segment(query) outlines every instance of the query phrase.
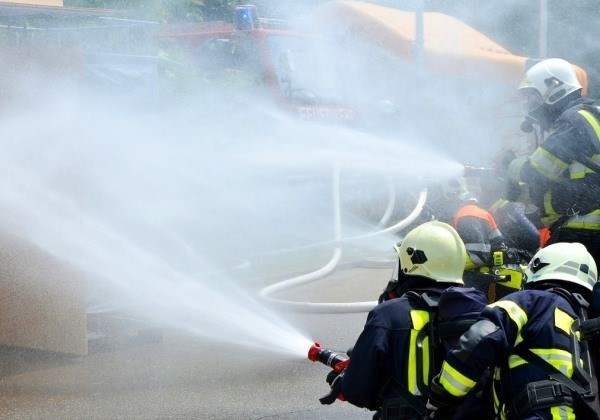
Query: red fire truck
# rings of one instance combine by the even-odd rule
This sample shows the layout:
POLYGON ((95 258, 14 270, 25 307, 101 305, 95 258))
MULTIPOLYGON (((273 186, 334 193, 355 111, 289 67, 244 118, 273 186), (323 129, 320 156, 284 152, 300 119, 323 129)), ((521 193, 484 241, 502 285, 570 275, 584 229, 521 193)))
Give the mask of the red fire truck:
POLYGON ((356 117, 355 110, 347 104, 343 85, 330 59, 333 47, 321 35, 299 30, 287 21, 263 19, 258 18, 256 6, 237 6, 233 23, 223 21, 168 25, 162 27, 158 36, 162 42, 183 45, 198 74, 200 82, 206 90, 214 89, 253 92, 260 90, 284 108, 308 120, 353 121, 356 117))

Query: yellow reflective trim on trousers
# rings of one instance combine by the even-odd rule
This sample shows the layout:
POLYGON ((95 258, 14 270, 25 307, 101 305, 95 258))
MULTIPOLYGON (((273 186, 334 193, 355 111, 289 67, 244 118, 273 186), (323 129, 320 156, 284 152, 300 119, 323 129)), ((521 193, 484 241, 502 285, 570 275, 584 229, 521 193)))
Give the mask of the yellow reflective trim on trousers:
POLYGON ((513 321, 517 325, 519 333, 522 328, 527 322, 528 318, 526 313, 514 302, 506 300, 507 301, 498 301, 487 306, 490 307, 499 307, 505 310, 509 316, 513 321))
POLYGON ((442 367, 440 374, 440 384, 451 394, 458 397, 461 397, 467 394, 474 386, 476 382, 467 377, 451 366, 448 362, 444 361, 442 367))
POLYGON ((539 147, 532 155, 530 158, 530 163, 532 167, 549 179, 557 181, 560 180, 560 176, 569 166, 569 164, 563 161, 551 153, 539 147))
POLYGON ((579 110, 578 113, 583 116, 586 120, 592 127, 598 139, 600 140, 600 125, 596 119, 589 111, 583 110, 579 110))
POLYGON ((571 326, 574 320, 569 314, 561 310, 560 308, 556 307, 554 311, 554 323, 557 328, 561 330, 567 335, 571 334, 570 333, 571 326))
MULTIPOLYGON (((414 395, 420 395, 417 385, 417 369, 420 369, 417 365, 417 335, 429 322, 429 312, 421 310, 411 310, 410 315, 413 327, 410 333, 410 341, 408 367, 408 390, 414 395)), ((423 371, 423 377, 427 385, 427 383, 429 376, 429 348, 428 338, 423 339, 423 366, 420 367, 423 371)))

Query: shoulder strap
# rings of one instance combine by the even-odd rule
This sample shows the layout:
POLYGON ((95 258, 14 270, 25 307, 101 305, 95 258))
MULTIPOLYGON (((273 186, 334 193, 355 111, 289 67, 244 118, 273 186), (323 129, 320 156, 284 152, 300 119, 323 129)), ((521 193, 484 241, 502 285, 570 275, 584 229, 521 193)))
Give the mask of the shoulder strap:
POLYGON ((586 388, 583 387, 578 384, 528 349, 520 349, 515 352, 529 363, 542 371, 552 379, 562 384, 572 391, 574 399, 581 410, 578 415, 583 415, 583 418, 589 418, 600 419, 600 408, 598 400, 598 393, 597 388, 592 384, 597 380, 593 377, 586 388))
POLYGON ((396 394, 402 399, 421 416, 426 416, 426 403, 414 395, 405 387, 394 377, 390 375, 390 379, 388 382, 383 388, 391 387, 396 394))
POLYGON ((513 353, 518 355, 532 365, 539 369, 551 378, 565 385, 572 391, 582 396, 590 395, 590 392, 559 371, 539 356, 528 349, 516 347, 516 351, 513 353))
POLYGON ((428 391, 428 384, 436 373, 438 367, 435 362, 435 357, 436 353, 435 348, 436 344, 435 335, 438 311, 438 304, 439 296, 430 295, 427 291, 419 293, 415 291, 410 291, 405 294, 416 301, 420 308, 421 308, 429 313, 429 321, 425 327, 418 332, 415 340, 416 350, 415 354, 417 366, 423 366, 425 357, 429 359, 429 378, 423 378, 422 369, 417 369, 416 373, 417 377, 416 379, 417 387, 423 395, 427 395, 428 391), (425 339, 428 338, 428 350, 426 354, 425 350, 425 339))

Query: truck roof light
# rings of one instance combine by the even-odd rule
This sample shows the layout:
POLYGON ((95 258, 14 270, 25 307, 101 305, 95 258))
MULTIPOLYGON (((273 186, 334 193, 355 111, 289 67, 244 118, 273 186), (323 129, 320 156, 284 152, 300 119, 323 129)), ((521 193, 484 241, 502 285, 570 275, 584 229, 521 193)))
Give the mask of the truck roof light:
POLYGON ((257 29, 261 27, 257 11, 257 6, 253 5, 241 5, 235 7, 235 14, 234 18, 236 29, 241 30, 257 29))

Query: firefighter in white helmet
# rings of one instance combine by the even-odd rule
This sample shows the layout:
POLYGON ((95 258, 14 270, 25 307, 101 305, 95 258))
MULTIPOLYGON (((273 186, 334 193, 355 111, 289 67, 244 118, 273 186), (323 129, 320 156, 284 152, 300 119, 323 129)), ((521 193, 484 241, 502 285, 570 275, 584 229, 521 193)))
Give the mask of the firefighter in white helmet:
POLYGON ((513 293, 485 308, 478 319, 460 339, 460 347, 448 352, 442 366, 441 372, 432 382, 428 405, 428 418, 442 418, 449 415, 464 399, 486 368, 494 367, 494 403, 497 419, 543 419, 573 418, 590 419, 599 417, 597 398, 593 391, 597 388, 596 377, 591 364, 589 349, 578 330, 581 321, 585 320, 588 303, 597 280, 597 269, 594 259, 581 243, 555 243, 539 250, 528 265, 525 274, 524 290, 513 293))
POLYGON ((593 100, 581 95, 582 88, 573 65, 565 60, 553 58, 541 61, 529 69, 519 87, 528 105, 528 121, 540 127, 541 132, 546 134, 546 138, 530 157, 513 159, 506 168, 511 179, 526 184, 532 201, 539 209, 542 221, 550 238, 543 238, 543 245, 558 242, 578 242, 584 244, 598 264, 600 260, 600 113, 593 100))

